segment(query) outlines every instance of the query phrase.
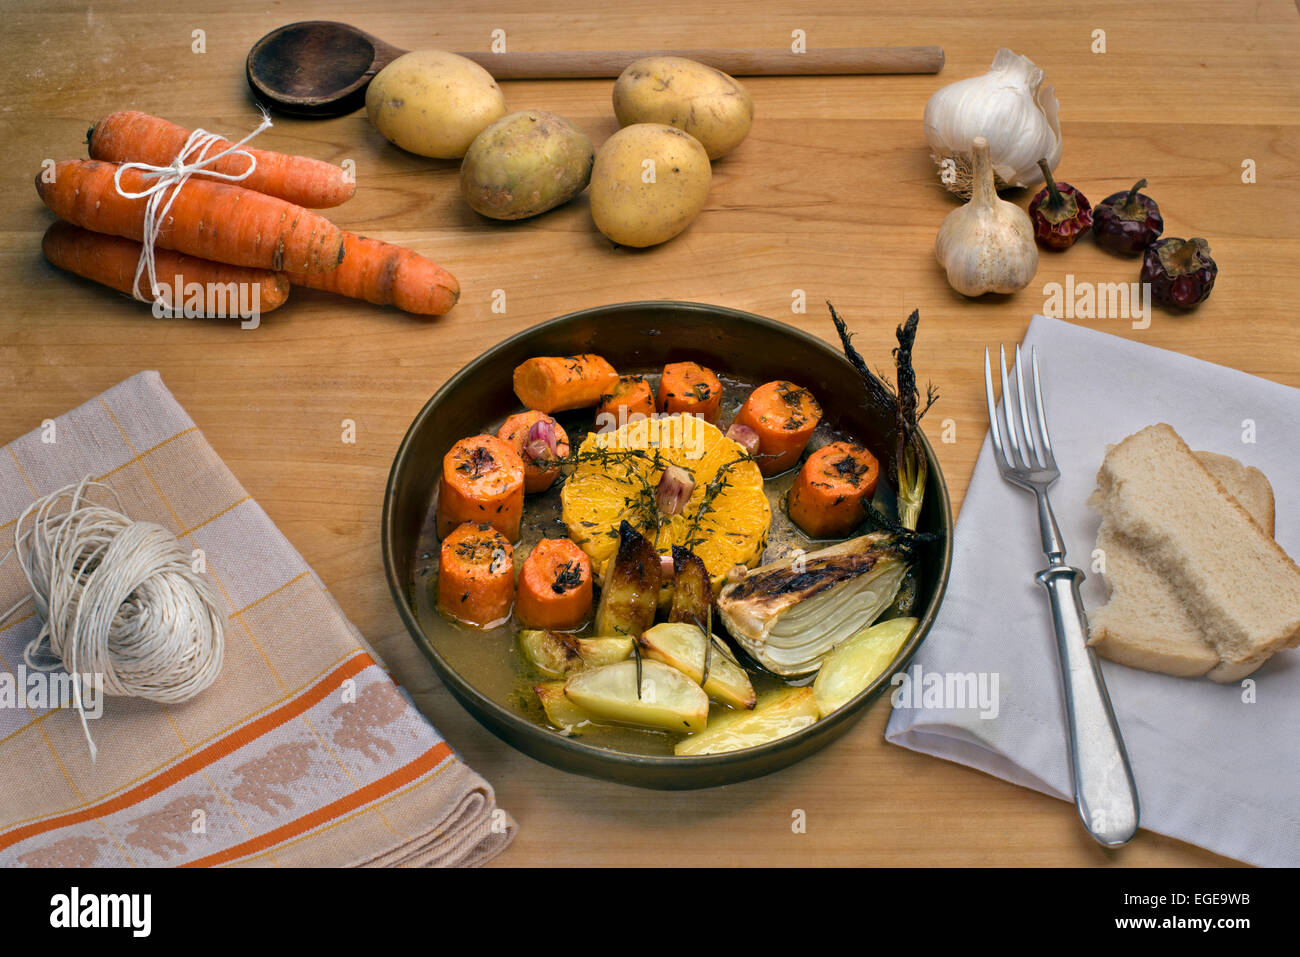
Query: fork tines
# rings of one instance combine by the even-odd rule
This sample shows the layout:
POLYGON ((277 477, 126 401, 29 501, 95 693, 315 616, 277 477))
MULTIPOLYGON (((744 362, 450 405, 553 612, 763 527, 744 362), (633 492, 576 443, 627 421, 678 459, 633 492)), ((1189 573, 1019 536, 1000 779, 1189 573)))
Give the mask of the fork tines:
POLYGON ((1036 346, 1031 349, 1033 419, 1026 395, 1021 352, 1018 344, 1015 353, 1014 394, 1010 390, 1005 348, 1000 347, 1002 414, 999 418, 994 392, 989 351, 985 350, 985 383, 992 442, 1000 471, 1004 473, 1018 473, 1027 480, 1031 474, 1040 479, 1055 478, 1058 473, 1045 416, 1036 346))

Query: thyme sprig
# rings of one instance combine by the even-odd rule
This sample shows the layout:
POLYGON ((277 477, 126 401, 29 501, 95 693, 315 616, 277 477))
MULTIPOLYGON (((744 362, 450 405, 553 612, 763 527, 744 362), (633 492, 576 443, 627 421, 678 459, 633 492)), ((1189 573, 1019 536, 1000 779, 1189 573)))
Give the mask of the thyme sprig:
POLYGON ((699 537, 700 526, 704 518, 716 510, 715 501, 722 491, 731 486, 730 473, 738 465, 747 461, 754 461, 755 457, 747 453, 720 465, 713 479, 706 483, 704 494, 699 505, 691 519, 684 542, 685 548, 692 549, 708 540, 707 537, 699 537))

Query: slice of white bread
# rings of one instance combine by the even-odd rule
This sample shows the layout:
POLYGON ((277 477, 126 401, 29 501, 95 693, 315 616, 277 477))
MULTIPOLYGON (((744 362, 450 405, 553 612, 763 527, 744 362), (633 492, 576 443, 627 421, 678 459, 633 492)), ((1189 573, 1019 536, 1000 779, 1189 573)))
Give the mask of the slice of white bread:
POLYGON ((1275 535, 1275 500, 1271 485, 1260 469, 1245 466, 1233 457, 1207 451, 1197 451, 1193 453, 1199 461, 1270 537, 1275 535))
MULTIPOLYGON (((1258 522, 1225 488, 1167 424, 1146 428, 1108 450, 1098 477, 1098 487, 1089 502, 1103 514, 1102 545, 1119 549, 1119 565, 1107 551, 1107 578, 1120 592, 1120 604, 1093 612, 1093 641, 1103 647, 1117 636, 1128 633, 1110 649, 1124 663, 1186 676, 1205 674, 1217 681, 1234 681, 1254 670, 1276 651, 1300 643, 1300 570, 1264 530, 1272 515, 1246 469, 1244 481, 1253 488, 1244 497, 1258 496, 1258 522), (1140 636, 1129 624, 1126 609, 1140 608, 1141 620, 1159 625, 1153 636, 1140 636), (1136 589, 1128 579, 1141 563, 1152 573, 1144 579, 1139 569, 1136 589), (1208 641, 1204 646, 1180 637, 1190 630, 1208 641)), ((1235 478, 1225 463, 1212 461, 1211 468, 1235 478)))
MULTIPOLYGON (((1101 656, 1131 667, 1183 677, 1203 676, 1220 664, 1219 654, 1208 637, 1195 622, 1173 588, 1145 561, 1139 547, 1130 546, 1108 518, 1102 523, 1096 546, 1105 556, 1104 574, 1111 591, 1107 605, 1089 612, 1090 642, 1101 656)), ((1228 492, 1271 537, 1274 529, 1274 501, 1272 489, 1263 473, 1230 457, 1198 450, 1194 455, 1228 492)))

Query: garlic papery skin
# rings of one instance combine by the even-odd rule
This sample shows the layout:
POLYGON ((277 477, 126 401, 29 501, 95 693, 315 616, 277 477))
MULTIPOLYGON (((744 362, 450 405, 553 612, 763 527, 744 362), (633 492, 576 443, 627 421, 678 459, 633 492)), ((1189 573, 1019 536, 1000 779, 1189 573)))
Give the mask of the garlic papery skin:
POLYGON ((998 198, 995 188, 987 140, 978 136, 973 143, 973 191, 969 203, 949 213, 941 225, 935 244, 936 259, 946 271, 948 281, 955 291, 974 298, 989 292, 1012 293, 1024 288, 1034 277, 1038 262, 1038 253, 1030 217, 1019 206, 998 198))
POLYGON ((1036 186, 1044 181, 1037 162, 1044 157, 1053 171, 1061 159, 1062 145, 1057 102, 1052 86, 1043 86, 1044 72, 1030 60, 1005 48, 998 50, 989 73, 950 84, 935 92, 927 103, 924 120, 926 137, 946 188, 968 199, 973 167, 971 150, 974 139, 981 136, 988 141, 997 188, 1036 186))

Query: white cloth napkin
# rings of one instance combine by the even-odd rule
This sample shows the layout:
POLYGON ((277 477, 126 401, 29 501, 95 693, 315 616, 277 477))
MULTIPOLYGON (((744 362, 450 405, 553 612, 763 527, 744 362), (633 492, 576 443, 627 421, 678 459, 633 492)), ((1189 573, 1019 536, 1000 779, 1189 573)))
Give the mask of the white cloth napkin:
MULTIPOLYGON (((1073 797, 1057 658, 1046 593, 1032 578, 1045 565, 1032 496, 1001 480, 987 433, 957 523, 951 580, 936 624, 909 667, 912 681, 897 688, 886 740, 970 766, 1069 801, 1073 797), (951 707, 959 698, 925 700, 926 676, 968 674, 997 690, 996 717, 981 717, 981 706, 951 707)), ((1034 316, 1021 351, 1037 345, 1046 412, 1061 475, 1050 496, 1068 550, 1067 561, 1088 573, 1082 589, 1086 608, 1105 602, 1105 582, 1090 569, 1100 517, 1086 505, 1107 445, 1161 420, 1172 425, 1192 448, 1228 454, 1262 470, 1273 486, 1277 503, 1276 541, 1294 557, 1300 550, 1300 391, 1210 363, 1043 316, 1034 316)), ((1102 661, 1103 671, 1137 780, 1142 826, 1251 864, 1300 866, 1300 648, 1278 653, 1244 686, 1170 677, 1102 661)), ((972 372, 983 356, 972 354, 972 372)))

